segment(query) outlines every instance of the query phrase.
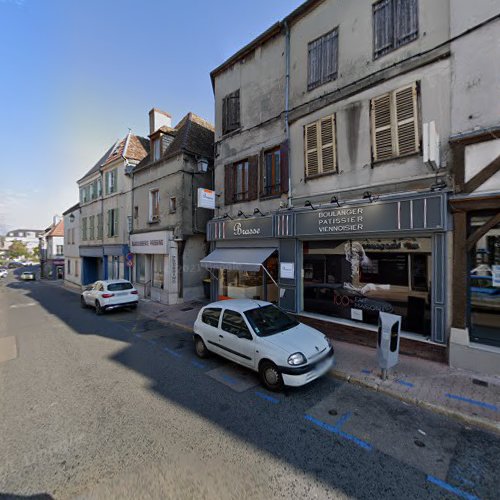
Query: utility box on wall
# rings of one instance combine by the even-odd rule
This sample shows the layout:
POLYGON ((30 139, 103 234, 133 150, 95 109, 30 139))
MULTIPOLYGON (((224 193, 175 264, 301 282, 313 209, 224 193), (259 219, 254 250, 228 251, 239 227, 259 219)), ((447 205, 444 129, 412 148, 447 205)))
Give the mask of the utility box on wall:
POLYGON ((379 365, 382 370, 383 378, 386 379, 387 370, 393 367, 398 363, 399 357, 399 350, 401 323, 401 316, 380 312, 379 315, 378 336, 377 347, 377 356, 379 365))

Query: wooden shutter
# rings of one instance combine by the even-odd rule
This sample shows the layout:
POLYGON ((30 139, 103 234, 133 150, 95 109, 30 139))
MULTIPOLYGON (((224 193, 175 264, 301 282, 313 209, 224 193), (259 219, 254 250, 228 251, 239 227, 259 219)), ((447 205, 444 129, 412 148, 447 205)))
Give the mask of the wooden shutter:
POLYGON ((312 88, 318 85, 321 81, 321 52, 322 40, 321 38, 308 44, 308 88, 312 88))
POLYGON ((254 200, 258 198, 258 170, 259 156, 255 155, 248 158, 248 199, 249 201, 254 200))
POLYGON ((265 149, 261 149, 259 156, 259 189, 260 195, 261 197, 266 195, 265 191, 264 190, 264 181, 266 169, 265 149))
POLYGON ((338 33, 336 29, 323 37, 321 60, 321 81, 326 82, 336 78, 337 74, 338 46, 338 33))
POLYGON ((281 190, 280 188, 281 193, 287 193, 289 189, 289 163, 288 146, 288 142, 286 141, 280 145, 280 172, 281 190))
POLYGON ((399 47, 418 37, 418 0, 395 0, 395 35, 396 43, 399 47))
POLYGON ((118 235, 119 219, 119 209, 117 208, 115 209, 114 210, 114 234, 115 236, 118 235))
POLYGON ((234 169, 232 164, 226 164, 225 167, 224 191, 224 196, 225 206, 234 202, 234 169))
POLYGON ((371 100, 371 122, 372 136, 373 158, 376 161, 382 160, 390 158, 394 155, 394 151, 392 134, 391 119, 391 94, 388 93, 371 100))
POLYGON ((222 132, 224 135, 227 131, 227 117, 228 109, 227 102, 228 98, 224 96, 222 103, 222 132))
POLYGON ((321 173, 334 173, 337 169, 336 149, 335 138, 335 116, 333 115, 320 120, 320 138, 321 146, 320 169, 321 173))
POLYGON ((319 166, 318 141, 318 123, 316 122, 305 126, 305 151, 306 177, 310 177, 316 175, 320 173, 319 166))
POLYGON ((419 140, 416 84, 411 85, 394 91, 394 98, 396 125, 395 129, 396 135, 396 154, 400 156, 417 152, 419 151, 419 140))
POLYGON ((112 210, 108 210, 107 215, 108 215, 107 220, 108 218, 107 225, 107 236, 110 237, 112 236, 111 232, 112 224, 112 210))
POLYGON ((373 32, 374 56, 377 57, 386 53, 391 50, 394 46, 393 0, 382 0, 373 5, 373 32))

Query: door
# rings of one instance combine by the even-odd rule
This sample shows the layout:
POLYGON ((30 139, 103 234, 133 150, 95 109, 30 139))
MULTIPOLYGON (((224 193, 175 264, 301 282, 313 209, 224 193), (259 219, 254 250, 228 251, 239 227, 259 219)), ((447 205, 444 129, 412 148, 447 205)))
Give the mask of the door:
POLYGON ((207 308, 203 310, 203 311, 201 320, 203 324, 203 333, 204 339, 207 344, 207 348, 212 351, 219 353, 221 353, 219 342, 220 344, 219 334, 222 334, 219 330, 219 322, 221 314, 222 308, 207 308))
POLYGON ((224 352, 225 356, 240 364, 253 368, 255 363, 255 341, 245 320, 240 313, 230 310, 225 310, 223 314, 221 325, 219 332, 219 346, 224 352))
POLYGON ((97 288, 100 286, 100 282, 96 282, 92 287, 92 288, 84 293, 84 297, 85 301, 88 305, 94 305, 95 301, 95 296, 97 288))

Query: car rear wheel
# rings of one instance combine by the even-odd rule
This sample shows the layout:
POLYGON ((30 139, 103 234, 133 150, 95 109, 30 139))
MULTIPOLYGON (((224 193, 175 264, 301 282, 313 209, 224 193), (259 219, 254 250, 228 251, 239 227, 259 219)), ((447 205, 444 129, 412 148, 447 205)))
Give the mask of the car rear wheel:
POLYGON ((80 301, 81 307, 85 309, 87 308, 87 305, 83 296, 81 296, 80 301))
POLYGON ((95 306, 95 311, 97 315, 102 315, 104 311, 104 310, 100 304, 99 301, 96 301, 95 306))
POLYGON ((200 336, 195 336, 194 342, 195 346, 195 350, 196 354, 198 357, 203 359, 208 357, 209 356, 209 352, 205 345, 204 341, 203 340, 200 336))
POLYGON ((263 361, 260 366, 259 371, 260 378, 263 385, 269 390, 275 392, 283 390, 284 385, 282 376, 279 370, 275 364, 269 361, 263 361))

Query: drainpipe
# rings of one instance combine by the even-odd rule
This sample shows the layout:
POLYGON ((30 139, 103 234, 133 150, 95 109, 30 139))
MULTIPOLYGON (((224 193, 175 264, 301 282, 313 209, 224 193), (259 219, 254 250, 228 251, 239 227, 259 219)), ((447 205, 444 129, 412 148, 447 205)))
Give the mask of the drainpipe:
POLYGON ((287 20, 284 21, 285 31, 285 63, 286 69, 285 78, 285 131, 288 153, 288 166, 289 170, 288 175, 288 195, 287 204, 289 209, 293 206, 292 183, 291 167, 290 144, 289 115, 289 102, 290 80, 290 30, 287 20))

